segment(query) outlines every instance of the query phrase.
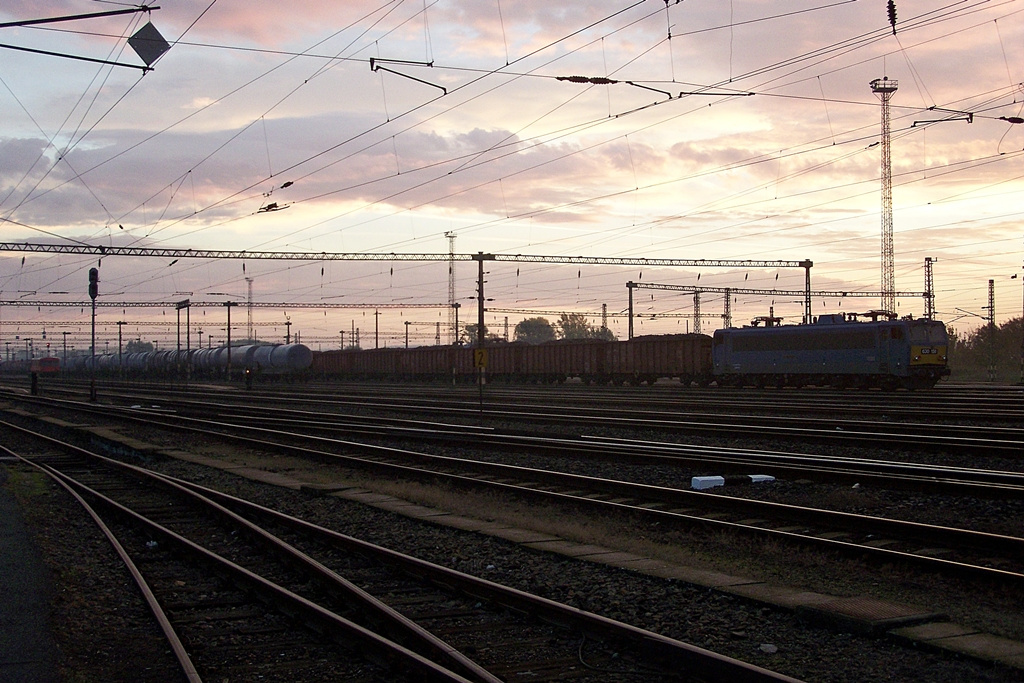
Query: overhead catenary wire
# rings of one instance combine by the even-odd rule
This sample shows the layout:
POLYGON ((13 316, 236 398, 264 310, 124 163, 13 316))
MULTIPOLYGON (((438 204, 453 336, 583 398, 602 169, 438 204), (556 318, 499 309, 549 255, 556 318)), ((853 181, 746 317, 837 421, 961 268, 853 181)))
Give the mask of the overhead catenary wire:
MULTIPOLYGON (((509 176, 501 174, 495 176, 500 183, 503 179, 506 183, 509 182, 509 176)), ((599 199, 608 196, 606 193, 601 195, 594 195, 599 199)), ((631 184, 635 187, 637 183, 635 181, 631 184)), ((626 137, 621 139, 627 139, 626 137)), ((626 134, 629 135, 629 133, 626 134)))

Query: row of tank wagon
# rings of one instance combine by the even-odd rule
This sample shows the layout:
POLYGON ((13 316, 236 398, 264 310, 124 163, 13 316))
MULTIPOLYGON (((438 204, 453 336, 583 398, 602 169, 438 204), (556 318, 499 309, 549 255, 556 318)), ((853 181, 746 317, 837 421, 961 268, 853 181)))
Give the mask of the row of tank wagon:
MULTIPOLYGON (((682 384, 745 386, 817 386, 905 388, 928 388, 949 374, 947 355, 948 338, 944 323, 928 320, 857 321, 838 316, 819 316, 812 325, 731 328, 716 331, 713 337, 697 334, 643 336, 624 341, 573 340, 534 345, 514 343, 486 346, 485 370, 488 381, 551 383, 577 378, 587 383, 651 383, 662 378, 678 379, 682 384)), ((359 379, 474 381, 481 359, 472 348, 453 346, 313 352, 312 375, 326 378, 359 379)))
MULTIPOLYGON (((68 358, 65 368, 70 373, 95 371, 101 373, 122 373, 145 375, 176 375, 186 370, 197 375, 223 374, 229 368, 229 355, 227 346, 183 350, 168 350, 123 354, 104 354, 93 356, 77 356, 68 358)), ((230 366, 233 372, 241 373, 247 370, 260 374, 298 374, 308 369, 312 362, 312 351, 303 344, 259 344, 253 345, 231 346, 230 351, 230 366)))

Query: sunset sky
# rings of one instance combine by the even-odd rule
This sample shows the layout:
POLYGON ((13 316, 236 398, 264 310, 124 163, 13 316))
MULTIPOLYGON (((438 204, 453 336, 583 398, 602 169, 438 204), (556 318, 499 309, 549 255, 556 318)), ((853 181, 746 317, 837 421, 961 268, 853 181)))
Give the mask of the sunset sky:
MULTIPOLYGON (((0 44, 116 62, 116 66, 0 47, 0 241, 226 250, 446 254, 454 232, 456 253, 740 260, 812 260, 812 289, 868 292, 880 290, 880 102, 868 83, 883 76, 899 82, 890 105, 896 291, 923 292, 925 257, 933 257, 937 316, 961 331, 977 329, 988 314, 988 280, 995 281, 996 322, 1022 316, 1024 148, 1024 109, 1024 2, 1018 0, 898 1, 894 36, 884 0, 659 0, 558 3, 524 0, 301 1, 165 0, 153 12, 2 29, 0 44), (147 73, 126 40, 149 20, 173 46, 147 73)), ((100 309, 101 338, 116 345, 117 320, 126 321, 125 336, 174 344, 175 300, 245 302, 251 277, 254 302, 306 304, 313 308, 259 308, 252 313, 260 339, 283 337, 286 319, 312 348, 337 348, 341 331, 359 327, 363 348, 374 346, 374 310, 317 309, 325 303, 444 306, 448 300, 448 264, 443 261, 298 261, 138 258, 0 252, 0 301, 86 301, 87 269, 100 266, 101 301, 169 302, 170 308, 100 309)), ((613 332, 626 337, 627 282, 796 290, 804 287, 802 269, 650 268, 501 262, 487 264, 487 306, 521 312, 487 313, 492 332, 537 314, 556 320, 558 311, 599 312, 606 303, 613 332)), ((88 309, 6 305, 0 308, 0 338, 10 345, 32 337, 87 347, 88 309)), ((637 290, 638 335, 692 330, 693 296, 676 292, 637 290)), ((449 312, 438 307, 381 309, 379 345, 431 344, 449 312)), ((115 2, 6 0, 0 8, 0 23, 124 9, 115 2)), ((770 311, 799 323, 803 304, 791 297, 736 295, 731 306, 734 326, 770 311)), ((460 322, 475 322, 476 263, 461 262, 456 269, 460 322)), ((864 312, 881 305, 875 298, 815 299, 812 313, 864 312)), ((219 341, 224 334, 224 309, 192 309, 191 321, 219 341)), ((704 293, 701 313, 721 315, 722 294, 704 293)), ((900 297, 899 314, 923 315, 922 299, 900 297)), ((244 335, 245 309, 232 312, 233 335, 244 335)), ((723 326, 720 318, 704 317, 702 332, 723 326)))

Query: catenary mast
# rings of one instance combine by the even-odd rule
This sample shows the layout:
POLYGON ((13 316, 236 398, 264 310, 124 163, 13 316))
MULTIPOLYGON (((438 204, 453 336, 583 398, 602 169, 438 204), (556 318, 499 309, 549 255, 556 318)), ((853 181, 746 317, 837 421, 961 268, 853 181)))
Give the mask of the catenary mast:
POLYGON ((456 233, 449 231, 444 234, 449 242, 449 256, 448 263, 449 269, 448 290, 448 302, 449 306, 448 315, 448 328, 449 332, 448 337, 449 344, 453 344, 457 341, 456 305, 455 254, 455 243, 456 233))

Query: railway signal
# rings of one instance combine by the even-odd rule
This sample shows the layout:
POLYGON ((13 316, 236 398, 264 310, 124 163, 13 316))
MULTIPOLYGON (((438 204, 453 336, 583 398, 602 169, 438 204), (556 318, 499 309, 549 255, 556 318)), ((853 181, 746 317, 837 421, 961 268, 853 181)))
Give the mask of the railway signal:
POLYGON ((95 377, 96 351, 95 347, 96 335, 96 299, 98 295, 98 287, 99 281, 98 268, 91 267, 88 276, 89 280, 88 291, 92 303, 91 310, 91 346, 90 350, 91 360, 90 390, 89 399, 92 402, 97 401, 95 377))

